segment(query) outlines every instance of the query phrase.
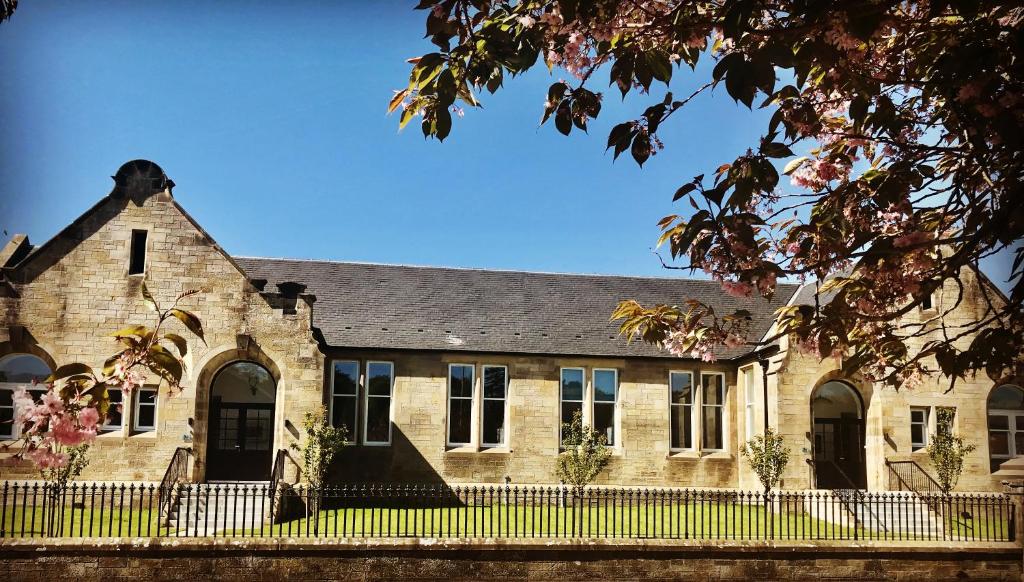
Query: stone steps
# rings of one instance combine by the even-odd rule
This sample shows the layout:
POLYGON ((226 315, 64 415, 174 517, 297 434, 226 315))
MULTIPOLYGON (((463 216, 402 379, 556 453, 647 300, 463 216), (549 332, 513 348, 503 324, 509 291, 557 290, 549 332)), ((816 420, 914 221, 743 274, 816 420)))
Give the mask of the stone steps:
POLYGON ((180 486, 177 491, 176 498, 166 519, 169 526, 173 528, 186 531, 196 535, 221 531, 240 530, 257 528, 269 518, 271 507, 271 501, 266 493, 269 482, 247 482, 243 483, 187 484, 180 486))

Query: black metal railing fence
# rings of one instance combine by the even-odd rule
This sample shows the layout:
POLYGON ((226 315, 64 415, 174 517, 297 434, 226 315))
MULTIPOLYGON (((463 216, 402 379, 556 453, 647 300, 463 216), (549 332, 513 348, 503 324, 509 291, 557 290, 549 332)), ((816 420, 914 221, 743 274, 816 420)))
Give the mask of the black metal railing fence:
POLYGON ((4 482, 0 489, 0 537, 100 537, 157 536, 266 537, 289 536, 336 537, 558 538, 641 538, 715 540, 743 539, 810 540, 897 540, 981 542, 1013 541, 1017 516, 1010 496, 998 493, 918 494, 899 492, 863 492, 849 500, 827 491, 786 491, 769 493, 717 490, 588 487, 581 495, 563 486, 336 485, 319 489, 282 485, 276 496, 267 484, 177 484, 171 492, 154 485, 120 484, 72 484, 54 497, 45 484, 4 482), (172 495, 176 505, 162 518, 159 503, 172 495), (45 507, 47 495, 60 501, 45 507), (48 513, 55 525, 46 527, 48 513))
POLYGON ((896 461, 886 460, 886 466, 888 467, 889 489, 895 491, 912 491, 918 493, 941 493, 941 488, 937 481, 915 461, 911 460, 896 461))

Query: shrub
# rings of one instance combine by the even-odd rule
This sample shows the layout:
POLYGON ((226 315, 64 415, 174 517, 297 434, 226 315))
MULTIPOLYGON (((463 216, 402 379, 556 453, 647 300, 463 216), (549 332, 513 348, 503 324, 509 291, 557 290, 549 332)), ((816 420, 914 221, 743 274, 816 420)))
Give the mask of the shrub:
POLYGON ((769 427, 766 430, 764 435, 757 435, 742 446, 741 453, 758 477, 767 495, 773 487, 777 486, 788 463, 790 451, 784 444, 784 438, 769 427))
POLYGON ((556 476, 564 483, 572 487, 576 495, 582 495, 583 489, 595 479, 608 464, 611 453, 608 449, 606 437, 582 423, 582 412, 574 412, 572 422, 562 424, 563 439, 562 444, 563 452, 559 454, 556 463, 556 476))

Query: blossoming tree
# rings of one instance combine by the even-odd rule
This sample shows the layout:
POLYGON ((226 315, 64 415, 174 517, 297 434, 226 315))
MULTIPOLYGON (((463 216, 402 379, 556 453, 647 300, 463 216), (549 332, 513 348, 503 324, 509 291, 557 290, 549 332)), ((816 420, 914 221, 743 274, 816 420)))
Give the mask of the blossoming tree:
MULTIPOLYGON (((641 166, 664 147, 658 130, 698 95, 719 88, 744 106, 765 108, 773 112, 761 139, 733 160, 696 177, 683 179, 674 196, 687 210, 660 220, 661 236, 678 268, 705 271, 735 297, 772 296, 781 276, 814 283, 813 305, 789 306, 779 311, 780 331, 817 356, 846 355, 844 367, 896 386, 912 384, 935 363, 952 382, 980 369, 999 379, 1024 373, 1024 323, 1019 307, 1024 298, 1024 206, 1021 141, 1024 134, 1023 9, 1011 3, 873 0, 868 2, 812 3, 787 0, 519 0, 422 0, 427 34, 437 50, 413 59, 409 85, 396 92, 389 105, 403 127, 418 117, 424 135, 444 140, 462 106, 478 107, 482 91, 495 92, 509 79, 540 63, 567 76, 550 85, 540 116, 563 134, 583 129, 601 113, 604 80, 620 94, 638 93, 652 100, 640 116, 613 126, 606 143, 616 157, 626 152, 641 166), (995 253, 1014 253, 1008 300, 983 279, 979 291, 985 312, 975 321, 960 324, 947 317, 967 293, 960 274, 995 253), (905 317, 941 289, 954 289, 955 300, 943 302, 934 318, 910 324, 905 317), (693 74, 702 58, 715 61, 709 78, 696 80, 683 97, 674 94, 680 70, 693 74)), ((697 299, 682 298, 679 305, 646 306, 627 300, 614 312, 627 335, 662 344, 673 352, 713 360, 720 345, 758 344, 747 332, 748 312, 719 313, 697 299)))
POLYGON ((15 411, 14 422, 21 427, 21 448, 17 454, 32 461, 45 477, 59 486, 66 484, 69 466, 84 467, 85 447, 95 440, 101 419, 106 418, 110 404, 109 390, 122 390, 122 402, 131 402, 131 393, 146 381, 148 375, 167 388, 169 394, 176 395, 181 389, 180 383, 184 369, 183 358, 187 352, 187 341, 177 333, 163 333, 162 328, 169 319, 177 319, 192 333, 203 341, 203 330, 200 320, 193 314, 178 307, 179 301, 200 292, 193 289, 178 295, 169 309, 162 309, 144 285, 142 291, 144 303, 158 316, 154 330, 142 325, 132 325, 111 334, 122 349, 107 359, 100 373, 84 363, 71 363, 59 366, 47 380, 47 390, 36 403, 25 386, 13 392, 15 411))

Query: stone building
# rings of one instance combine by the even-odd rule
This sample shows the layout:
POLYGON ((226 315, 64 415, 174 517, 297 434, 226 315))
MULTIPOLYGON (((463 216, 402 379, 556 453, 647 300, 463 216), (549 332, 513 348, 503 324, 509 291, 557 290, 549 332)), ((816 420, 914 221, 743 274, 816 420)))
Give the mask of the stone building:
MULTIPOLYGON (((789 489, 847 487, 886 489, 889 485, 888 460, 913 460, 928 468, 924 445, 935 430, 938 407, 955 407, 954 429, 976 444, 959 488, 990 489, 1002 478, 999 465, 1024 451, 1024 393, 1019 386, 995 386, 982 376, 959 384, 950 395, 940 378, 901 393, 843 372, 841 362, 801 356, 784 341, 760 354, 744 348, 724 351, 714 363, 678 358, 640 342, 626 343, 608 317, 620 299, 668 303, 696 295, 721 310, 749 308, 758 334, 770 331, 774 309, 807 296, 797 285, 781 284, 773 301, 732 299, 710 281, 440 268, 229 256, 172 197, 173 182, 152 161, 129 161, 117 172, 113 191, 49 241, 35 248, 19 234, 0 252, 0 307, 0 439, 16 439, 10 390, 71 361, 99 366, 117 347, 107 334, 128 324, 153 322, 139 296, 143 282, 162 304, 188 289, 203 289, 181 305, 202 318, 205 344, 190 335, 183 394, 171 396, 153 386, 139 391, 108 419, 93 448, 84 479, 158 481, 177 447, 191 449, 194 480, 267 480, 277 450, 288 450, 302 439, 304 414, 326 404, 333 422, 348 427, 352 444, 336 467, 336 478, 347 481, 551 484, 561 422, 580 409, 587 423, 608 435, 614 455, 600 482, 622 485, 757 488, 757 481, 738 452, 743 442, 762 431, 765 421, 782 430, 793 455, 782 486, 789 489)), ((984 278, 964 272, 965 299, 951 316, 962 321, 978 317, 984 278)), ((32 477, 31 466, 0 450, 0 479, 32 477)), ((910 316, 926 322, 954 298, 951 291, 934 295, 931 308, 910 316)), ((298 479, 297 464, 289 462, 287 479, 298 479)))

